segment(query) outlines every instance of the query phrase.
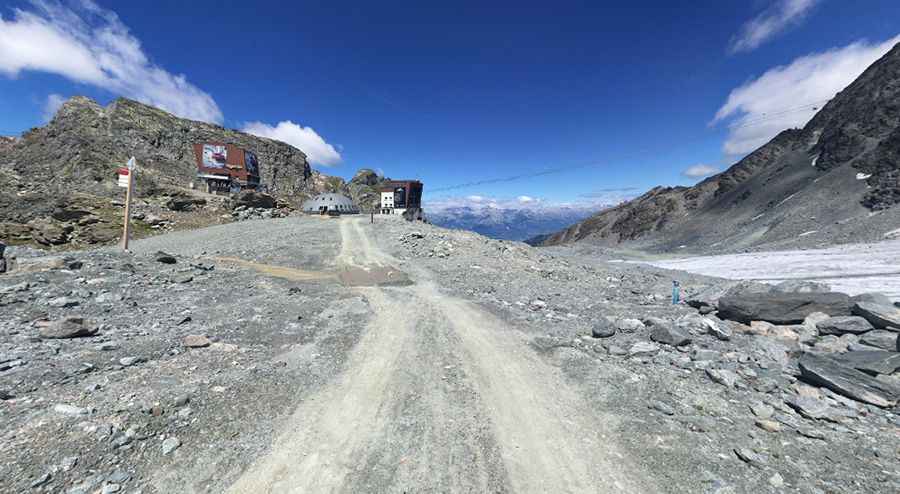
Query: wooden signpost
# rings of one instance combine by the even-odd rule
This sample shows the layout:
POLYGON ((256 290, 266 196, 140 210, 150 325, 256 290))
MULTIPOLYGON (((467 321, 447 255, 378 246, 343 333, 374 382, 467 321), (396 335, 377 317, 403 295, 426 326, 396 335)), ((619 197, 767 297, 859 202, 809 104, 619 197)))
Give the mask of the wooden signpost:
POLYGON ((123 235, 121 244, 124 251, 128 251, 130 232, 130 212, 131 198, 134 186, 134 175, 136 171, 136 161, 133 156, 127 163, 127 167, 118 169, 118 186, 126 188, 125 213, 123 235))

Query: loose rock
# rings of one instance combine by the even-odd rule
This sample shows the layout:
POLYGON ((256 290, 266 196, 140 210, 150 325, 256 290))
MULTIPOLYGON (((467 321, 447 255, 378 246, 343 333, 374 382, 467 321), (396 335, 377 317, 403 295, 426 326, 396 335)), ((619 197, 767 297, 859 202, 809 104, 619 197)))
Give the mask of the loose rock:
POLYGON ((68 316, 52 322, 41 328, 39 333, 42 338, 49 339, 63 339, 79 337, 93 336, 98 332, 99 328, 93 324, 81 317, 75 316, 68 316))

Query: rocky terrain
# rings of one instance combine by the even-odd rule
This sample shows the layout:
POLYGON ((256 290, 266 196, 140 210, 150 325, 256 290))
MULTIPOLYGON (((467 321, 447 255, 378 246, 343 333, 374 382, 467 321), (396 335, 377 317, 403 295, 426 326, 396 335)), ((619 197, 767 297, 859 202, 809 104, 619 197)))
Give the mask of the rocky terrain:
POLYGON ((631 201, 599 213, 545 239, 543 246, 575 242, 612 246, 621 244, 649 251, 735 252, 749 250, 792 248, 880 240, 900 228, 900 158, 900 45, 866 70, 858 79, 828 102, 804 128, 787 130, 728 169, 691 187, 658 187, 631 201))
POLYGON ((254 151, 260 160, 262 181, 282 208, 298 208, 304 199, 322 191, 341 191, 364 203, 378 202, 377 188, 384 179, 370 170, 362 170, 349 182, 312 170, 303 152, 287 144, 210 124, 178 118, 161 110, 121 97, 104 107, 85 97, 72 97, 46 126, 33 129, 16 139, 0 138, 0 239, 15 244, 73 247, 114 243, 121 235, 123 212, 123 190, 116 185, 115 169, 135 155, 139 168, 136 178, 136 219, 134 232, 139 237, 173 229, 187 229, 230 221, 242 200, 192 190, 190 184, 195 181, 196 167, 192 145, 199 142, 226 142, 254 151))
POLYGON ((571 249, 549 250, 396 219, 296 217, 248 221, 162 235, 134 243, 134 255, 100 249, 54 254, 22 247, 12 248, 16 269, 0 278, 0 351, 1 492, 258 492, 286 487, 364 492, 446 491, 491 492, 787 492, 820 493, 897 492, 900 487, 898 308, 877 293, 848 297, 817 283, 793 281, 774 286, 712 278, 583 256, 571 249), (680 281, 686 303, 671 305, 672 279, 680 281))

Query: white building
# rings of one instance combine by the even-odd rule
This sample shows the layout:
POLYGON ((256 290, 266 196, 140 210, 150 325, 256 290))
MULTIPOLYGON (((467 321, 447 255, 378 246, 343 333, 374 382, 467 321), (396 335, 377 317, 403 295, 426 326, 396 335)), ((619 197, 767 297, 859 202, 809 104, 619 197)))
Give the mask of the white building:
POLYGON ((381 191, 381 206, 382 214, 391 214, 394 208, 394 194, 393 190, 389 191, 381 191))

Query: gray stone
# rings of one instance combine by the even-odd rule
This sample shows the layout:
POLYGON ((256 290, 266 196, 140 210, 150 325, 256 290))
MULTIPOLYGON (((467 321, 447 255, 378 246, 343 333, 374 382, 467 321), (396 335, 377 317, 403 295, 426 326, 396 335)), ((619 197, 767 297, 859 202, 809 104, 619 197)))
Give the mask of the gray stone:
POLYGON ((849 352, 835 357, 835 359, 842 364, 873 375, 881 374, 888 375, 892 374, 900 368, 900 353, 880 350, 873 350, 871 351, 859 351, 849 352))
POLYGON ((756 419, 754 423, 759 428, 768 432, 772 432, 773 433, 782 431, 781 423, 774 420, 764 419, 756 419))
POLYGON ((660 401, 653 401, 650 406, 651 409, 658 411, 666 415, 671 416, 675 414, 675 410, 672 407, 665 403, 660 401))
POLYGON ((849 315, 852 303, 848 295, 840 293, 744 293, 722 297, 719 301, 719 317, 748 324, 753 321, 765 321, 775 324, 801 324, 807 316, 815 312, 820 312, 833 316, 849 315))
POLYGON ((764 465, 765 461, 763 457, 751 450, 747 448, 734 449, 735 455, 741 460, 755 467, 760 467, 764 465))
POLYGON ((848 351, 850 344, 856 342, 856 336, 851 334, 848 334, 838 337, 831 335, 820 337, 815 343, 814 348, 817 352, 828 353, 842 353, 848 351))
POLYGON ((683 331, 669 325, 657 325, 652 328, 650 335, 650 339, 656 342, 674 346, 682 346, 690 343, 691 339, 689 335, 683 331))
POLYGON ((873 330, 873 326, 864 318, 857 316, 838 316, 827 319, 816 324, 819 335, 834 335, 839 336, 845 334, 860 334, 873 330))
POLYGON ((658 346, 648 342, 636 342, 628 351, 628 356, 652 356, 657 354, 659 350, 658 346))
POLYGON ((167 455, 171 453, 177 449, 181 446, 181 441, 176 437, 172 436, 164 440, 162 444, 162 454, 167 455))
POLYGON ((727 387, 734 387, 738 381, 739 377, 736 373, 725 369, 706 369, 706 373, 711 380, 727 387))
POLYGON ((95 325, 81 317, 69 316, 58 320, 52 321, 40 329, 39 334, 41 338, 50 339, 62 339, 79 337, 92 336, 97 333, 99 328, 95 325))
POLYGON ((874 330, 860 336, 860 343, 881 349, 891 351, 900 351, 900 343, 898 343, 898 333, 896 332, 883 330, 874 330))
POLYGON ((31 488, 36 488, 41 486, 47 483, 51 480, 51 474, 48 472, 42 475, 32 482, 30 485, 31 488))
POLYGON ((119 359, 120 364, 125 367, 131 366, 145 361, 144 357, 131 356, 127 356, 129 357, 124 357, 119 359))
POLYGON ((165 264, 174 264, 178 261, 173 255, 160 251, 159 251, 154 255, 154 259, 158 262, 165 264))
POLYGON ((630 333, 637 331, 645 327, 643 323, 640 320, 631 318, 620 318, 615 321, 615 324, 618 330, 625 332, 630 333))
POLYGON ((78 407, 73 405, 65 404, 56 404, 53 409, 57 413, 68 416, 76 417, 77 416, 83 416, 88 414, 89 410, 85 408, 78 407))
POLYGON ((785 403, 799 413, 803 417, 814 420, 825 420, 834 421, 835 413, 830 405, 824 401, 820 399, 807 396, 792 396, 785 401, 785 403))
POLYGON ((723 341, 729 341, 732 336, 732 331, 723 321, 710 317, 705 317, 704 319, 707 329, 707 333, 723 341))
POLYGON ((69 308, 78 306, 80 303, 79 301, 68 297, 58 297, 49 301, 48 304, 49 306, 57 308, 69 308))
POLYGON ((886 305, 869 302, 857 302, 852 309, 853 314, 863 317, 876 328, 881 329, 886 329, 890 328, 896 331, 900 331, 900 310, 892 304, 886 305))
POLYGON ((128 473, 122 470, 116 470, 108 475, 106 481, 120 484, 126 482, 132 478, 131 474, 128 473))
POLYGON ((851 299, 855 302, 864 302, 873 303, 879 305, 889 306, 894 305, 892 300, 884 294, 880 293, 866 293, 854 296, 851 299))
POLYGON ((890 385, 879 381, 865 373, 841 364, 830 358, 805 353, 798 362, 801 373, 800 379, 811 384, 828 388, 837 393, 852 399, 884 408, 895 406, 900 398, 900 390, 890 385))
POLYGON ((208 347, 211 343, 208 337, 201 335, 188 335, 184 337, 183 342, 184 346, 191 348, 201 348, 208 347))
POLYGON ((606 318, 602 318, 594 324, 592 328, 592 336, 595 338, 606 338, 611 337, 615 335, 617 330, 616 326, 610 321, 606 318))
POLYGON ((768 479, 768 483, 774 488, 779 489, 784 486, 784 480, 781 474, 776 472, 768 479))
POLYGON ((750 404, 751 412, 757 417, 763 419, 767 419, 773 416, 775 409, 771 406, 763 403, 758 402, 750 404))
POLYGON ((714 361, 719 359, 720 353, 716 351, 707 349, 702 349, 698 348, 693 351, 691 358, 695 361, 714 361))

